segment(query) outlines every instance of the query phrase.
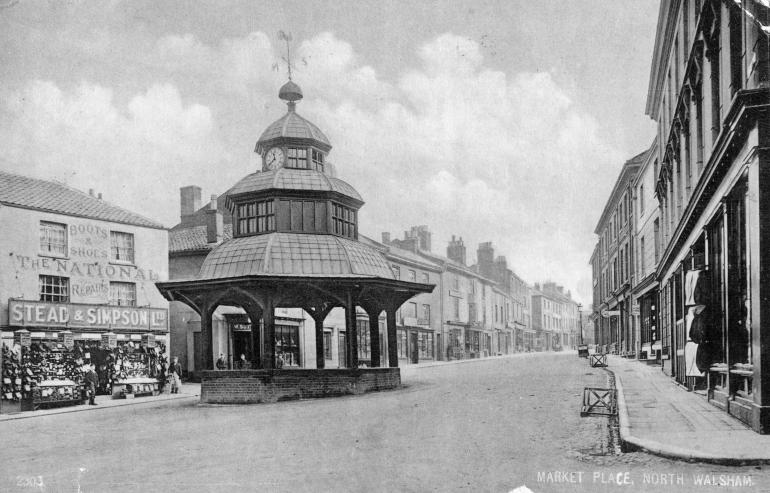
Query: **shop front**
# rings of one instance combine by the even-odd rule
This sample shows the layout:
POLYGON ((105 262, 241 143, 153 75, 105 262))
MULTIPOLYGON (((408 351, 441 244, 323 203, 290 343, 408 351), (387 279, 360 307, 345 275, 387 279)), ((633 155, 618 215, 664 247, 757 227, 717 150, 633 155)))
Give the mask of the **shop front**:
POLYGON ((399 359, 404 359, 410 364, 415 364, 426 361, 431 361, 436 359, 435 343, 435 335, 433 331, 418 327, 403 326, 398 328, 397 333, 397 344, 399 359))
POLYGON ((166 348, 168 344, 168 318, 166 309, 102 305, 58 303, 11 299, 9 303, 9 328, 2 332, 2 412, 78 404, 84 400, 84 377, 89 368, 93 368, 98 378, 97 393, 119 397, 155 395, 162 389, 168 364, 166 348))

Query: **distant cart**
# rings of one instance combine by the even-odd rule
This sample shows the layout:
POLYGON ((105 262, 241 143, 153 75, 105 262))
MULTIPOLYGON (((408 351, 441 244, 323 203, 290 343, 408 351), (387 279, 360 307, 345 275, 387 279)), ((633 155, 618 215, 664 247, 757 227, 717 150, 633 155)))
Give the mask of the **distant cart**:
POLYGON ((589 354, 588 345, 579 345, 578 348, 578 356, 581 358, 588 358, 589 354))

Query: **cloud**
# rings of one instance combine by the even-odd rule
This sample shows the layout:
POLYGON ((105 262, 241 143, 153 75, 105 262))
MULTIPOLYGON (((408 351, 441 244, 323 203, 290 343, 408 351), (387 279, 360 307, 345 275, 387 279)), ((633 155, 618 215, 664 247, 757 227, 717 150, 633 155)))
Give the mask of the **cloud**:
MULTIPOLYGON (((336 166, 339 176, 357 188, 367 202, 360 215, 362 232, 377 238, 380 231, 401 231, 414 224, 428 224, 434 232, 434 251, 442 253, 451 234, 463 235, 471 253, 478 242, 493 241, 498 254, 506 255, 510 266, 530 282, 551 278, 591 300, 588 260, 594 243, 592 231, 614 176, 605 170, 617 168, 625 158, 604 139, 594 118, 577 107, 549 72, 518 72, 490 68, 477 41, 451 33, 442 34, 415 48, 417 65, 404 67, 391 81, 381 78, 374 66, 361 58, 350 43, 326 31, 296 44, 295 77, 306 95, 296 110, 326 132, 334 147, 329 158, 336 166)), ((221 193, 256 166, 251 150, 261 130, 286 110, 276 96, 286 74, 280 62, 283 48, 261 31, 207 43, 190 34, 168 34, 151 41, 143 63, 153 69, 154 80, 118 99, 108 86, 85 82, 73 87, 37 79, 10 94, 1 94, 0 137, 7 145, 0 156, 19 172, 63 179, 80 188, 98 188, 121 205, 172 224, 178 214, 177 187, 196 183, 207 187, 206 193, 221 193)))
POLYGON ((110 89, 84 82, 70 91, 64 91, 51 81, 34 80, 20 91, 4 95, 0 112, 5 123, 0 125, 0 138, 6 143, 2 156, 4 169, 48 179, 58 179, 81 189, 94 188, 104 193, 106 199, 135 211, 171 224, 177 215, 176 196, 167 185, 180 179, 195 180, 212 164, 227 160, 227 151, 217 137, 210 109, 197 103, 185 104, 176 88, 169 84, 154 85, 141 94, 135 94, 124 107, 117 106, 110 89))
MULTIPOLYGON (((612 178, 605 172, 623 161, 621 154, 605 142, 593 117, 577 109, 567 94, 547 72, 510 74, 486 67, 478 43, 463 37, 445 33, 416 50, 422 65, 406 70, 392 86, 378 79, 371 84, 389 86, 378 93, 389 95, 374 108, 356 102, 355 98, 329 90, 319 94, 308 91, 300 111, 325 130, 335 146, 330 159, 338 164, 339 175, 356 186, 368 202, 361 214, 363 232, 379 238, 379 230, 403 230, 414 224, 427 224, 434 230, 436 250, 442 254, 450 234, 462 234, 472 252, 478 242, 493 240, 499 254, 506 255, 511 266, 531 282, 552 277, 588 301, 591 297, 587 263, 594 241, 592 233, 597 210, 601 209, 605 197, 595 192, 598 184, 608 189, 612 178)), ((348 45, 322 35, 327 52, 339 55, 344 62, 327 64, 325 81, 351 81, 359 68, 348 45)), ((337 82, 338 89, 346 87, 347 82, 337 82)))

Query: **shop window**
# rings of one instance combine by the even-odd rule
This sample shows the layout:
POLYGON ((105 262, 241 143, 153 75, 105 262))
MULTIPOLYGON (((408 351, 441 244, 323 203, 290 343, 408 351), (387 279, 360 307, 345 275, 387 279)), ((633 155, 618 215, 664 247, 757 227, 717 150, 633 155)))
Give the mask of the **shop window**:
POLYGON ((279 325, 275 325, 275 337, 276 355, 284 366, 301 366, 300 360, 299 331, 298 327, 279 325))
POLYGON ((316 149, 312 149, 311 156, 312 156, 313 170, 324 172, 324 154, 316 149))
POLYGON ((69 278, 46 275, 41 275, 39 278, 39 289, 40 301, 64 303, 68 303, 70 299, 69 294, 69 278))
POLYGON ((305 148, 290 147, 286 150, 288 151, 287 168, 308 169, 307 158, 307 149, 305 148))
POLYGON ((66 225, 57 223, 40 221, 40 252, 45 255, 63 256, 67 256, 67 232, 66 225))
POLYGON ((434 334, 427 332, 418 332, 417 337, 418 341, 418 345, 419 359, 434 359, 435 355, 434 344, 434 334))
POLYGON ((266 232, 275 230, 275 224, 274 201, 270 200, 241 204, 238 207, 238 233, 242 235, 266 232))
POLYGON ((130 233, 111 231, 111 260, 114 261, 128 263, 134 263, 135 259, 134 244, 134 235, 130 233))
POLYGON ((327 361, 332 359, 332 332, 324 332, 323 336, 324 352, 324 357, 327 361))
POLYGON ((332 211, 333 233, 339 235, 351 238, 357 238, 356 224, 357 222, 356 218, 357 212, 349 208, 336 203, 332 203, 332 211))
POLYGON ((116 282, 110 282, 110 304, 120 306, 136 306, 136 283, 116 282))
POLYGON ((407 332, 399 329, 397 332, 397 349, 399 358, 407 358, 408 351, 407 332))

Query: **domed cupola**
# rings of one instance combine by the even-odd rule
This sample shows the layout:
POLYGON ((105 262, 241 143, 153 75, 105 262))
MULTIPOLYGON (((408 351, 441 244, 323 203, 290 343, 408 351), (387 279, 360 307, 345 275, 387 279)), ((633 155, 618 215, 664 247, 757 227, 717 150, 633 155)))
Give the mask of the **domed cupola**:
POLYGON ((257 141, 255 152, 262 156, 263 165, 262 170, 267 171, 283 167, 299 169, 314 169, 322 172, 326 171, 324 165, 325 159, 332 147, 328 139, 318 127, 295 112, 297 102, 303 98, 302 90, 297 84, 290 80, 279 89, 279 98, 287 102, 288 110, 287 114, 267 127, 257 141))

